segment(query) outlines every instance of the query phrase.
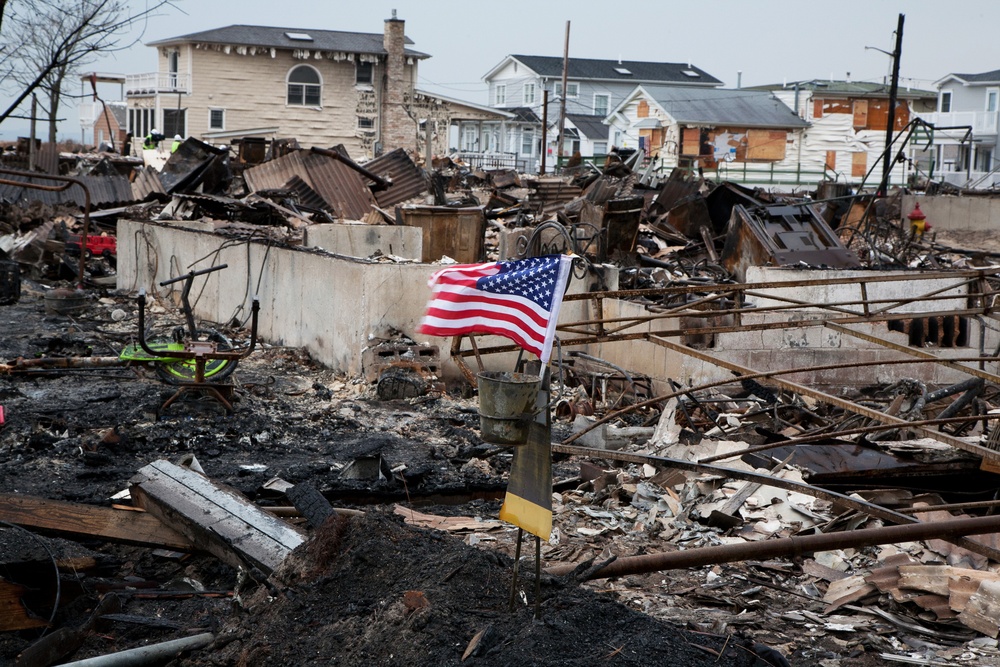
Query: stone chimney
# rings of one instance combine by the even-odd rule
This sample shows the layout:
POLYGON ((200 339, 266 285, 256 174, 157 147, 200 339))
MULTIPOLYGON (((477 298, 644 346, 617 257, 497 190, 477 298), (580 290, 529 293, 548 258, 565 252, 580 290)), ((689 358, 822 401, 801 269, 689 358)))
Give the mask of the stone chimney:
POLYGON ((384 48, 387 53, 386 60, 384 89, 382 98, 381 129, 382 152, 387 152, 399 147, 415 149, 416 124, 405 111, 404 105, 413 93, 411 80, 406 71, 404 21, 396 17, 396 10, 392 10, 392 18, 385 20, 383 43, 384 48))

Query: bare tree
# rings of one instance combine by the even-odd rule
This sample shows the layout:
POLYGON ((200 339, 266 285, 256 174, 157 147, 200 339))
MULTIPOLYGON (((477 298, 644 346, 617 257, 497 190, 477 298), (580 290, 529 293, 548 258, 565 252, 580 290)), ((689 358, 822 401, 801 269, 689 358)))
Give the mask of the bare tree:
POLYGON ((18 1, 10 2, 14 9, 1 26, 5 44, 18 43, 18 48, 11 56, 14 60, 10 78, 21 88, 15 100, 0 116, 0 123, 10 116, 19 105, 35 91, 42 91, 44 112, 49 124, 48 140, 55 143, 60 106, 66 94, 64 87, 67 79, 78 72, 79 68, 100 56, 129 48, 141 39, 141 34, 126 41, 125 36, 138 26, 142 26, 164 6, 173 6, 173 0, 147 0, 143 9, 133 10, 127 0, 33 0, 25 11, 17 11, 18 1))

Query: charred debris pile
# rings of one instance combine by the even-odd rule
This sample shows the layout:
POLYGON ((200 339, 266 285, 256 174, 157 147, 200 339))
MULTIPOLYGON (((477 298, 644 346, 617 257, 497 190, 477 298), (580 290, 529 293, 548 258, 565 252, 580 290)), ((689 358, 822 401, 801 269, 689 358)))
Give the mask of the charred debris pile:
POLYGON ((438 250, 458 261, 515 258, 543 252, 570 250, 594 263, 612 262, 622 267, 622 289, 672 285, 687 281, 738 281, 749 264, 839 268, 933 268, 968 265, 969 256, 934 242, 933 234, 915 235, 900 213, 899 192, 885 199, 851 192, 843 183, 824 182, 814 191, 782 196, 728 182, 716 183, 677 169, 667 179, 636 164, 638 153, 568 168, 557 176, 471 168, 455 157, 435 158, 429 170, 401 148, 359 165, 342 148, 300 148, 295 140, 235 140, 231 147, 216 147, 191 138, 153 167, 139 158, 107 153, 60 153, 44 150, 34 171, 27 171, 22 145, 4 155, 0 175, 0 258, 17 263, 24 274, 40 278, 90 281, 91 286, 107 285, 113 272, 115 222, 120 218, 155 221, 212 221, 219 234, 260 237, 297 246, 308 225, 332 223, 421 226, 422 213, 473 208, 482 214, 481 243, 459 248, 439 238, 424 254, 431 258, 438 250), (84 265, 76 259, 81 251, 96 260, 84 265), (84 235, 99 239, 81 244, 84 235))
MULTIPOLYGON (((0 350, 0 475, 16 492, 0 498, 0 655, 29 667, 146 648, 171 665, 323 664, 611 664, 746 665, 993 664, 1000 660, 1000 546, 995 525, 996 473, 983 456, 1000 449, 1000 387, 984 366, 968 380, 938 387, 904 376, 834 396, 762 374, 695 386, 670 381, 665 393, 647 375, 580 352, 566 353, 553 384, 553 538, 539 550, 546 569, 535 577, 526 558, 521 586, 511 590, 513 530, 495 519, 512 455, 477 438, 476 402, 468 388, 388 373, 338 379, 288 350, 267 346, 246 360, 234 390, 235 415, 215 408, 158 413, 157 384, 141 375, 91 376, 53 368, 27 370, 16 361, 31 356, 87 357, 130 334, 125 296, 115 292, 115 222, 121 217, 161 224, 201 220, 223 235, 299 245, 310 226, 322 224, 417 225, 426 211, 472 213, 480 231, 471 247, 433 238, 434 252, 463 262, 571 251, 591 266, 617 265, 621 291, 694 286, 706 291, 744 282, 749 266, 963 270, 983 261, 905 225, 897 192, 880 199, 826 182, 813 192, 781 195, 681 174, 662 178, 625 157, 542 176, 471 168, 452 156, 421 166, 401 149, 360 165, 339 149, 300 149, 294 141, 244 142, 222 149, 189 138, 158 170, 121 155, 54 155, 37 175, 6 168, 0 174, 0 317, 11 333, 0 350), (100 294, 87 316, 68 318, 22 296, 59 283, 100 294)), ((955 337, 943 320, 899 325, 921 341, 955 337)), ((690 297, 682 293, 639 301, 664 311, 690 305, 690 297)), ((389 370, 410 364, 405 344, 389 370)), ((414 261, 379 252, 371 262, 414 261)))

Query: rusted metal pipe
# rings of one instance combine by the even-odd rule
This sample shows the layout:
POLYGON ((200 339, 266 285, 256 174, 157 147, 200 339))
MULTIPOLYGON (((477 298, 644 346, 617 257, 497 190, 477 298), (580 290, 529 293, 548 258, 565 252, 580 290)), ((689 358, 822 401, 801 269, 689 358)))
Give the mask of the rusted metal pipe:
POLYGON ((73 184, 77 185, 83 190, 85 199, 84 208, 84 223, 81 235, 79 268, 78 273, 78 288, 82 289, 84 285, 85 264, 87 243, 89 233, 91 200, 89 189, 82 181, 72 178, 5 169, 0 168, 0 173, 21 176, 27 178, 46 179, 64 183, 59 186, 49 186, 33 183, 4 179, 0 179, 0 184, 9 185, 31 189, 58 192, 68 189, 73 184))
MULTIPOLYGON (((821 551, 906 542, 918 540, 952 538, 970 535, 990 534, 1000 531, 1000 516, 988 516, 927 523, 919 523, 833 533, 829 533, 685 550, 672 552, 620 558, 590 575, 590 579, 616 577, 753 559, 780 557, 798 557, 821 551)), ((573 571, 577 564, 566 564, 547 568, 546 573, 557 576, 566 575, 573 571)))

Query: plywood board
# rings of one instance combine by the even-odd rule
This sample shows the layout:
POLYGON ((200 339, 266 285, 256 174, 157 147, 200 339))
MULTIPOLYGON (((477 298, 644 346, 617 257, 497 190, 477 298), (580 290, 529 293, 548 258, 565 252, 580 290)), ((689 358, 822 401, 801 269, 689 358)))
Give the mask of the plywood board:
POLYGON ((773 130, 751 129, 747 132, 747 160, 778 161, 785 159, 786 154, 787 132, 782 130, 773 130))

